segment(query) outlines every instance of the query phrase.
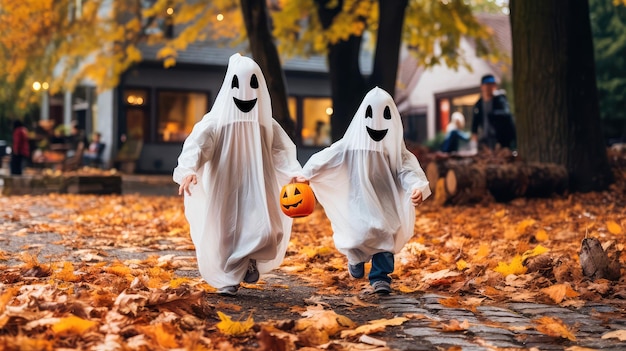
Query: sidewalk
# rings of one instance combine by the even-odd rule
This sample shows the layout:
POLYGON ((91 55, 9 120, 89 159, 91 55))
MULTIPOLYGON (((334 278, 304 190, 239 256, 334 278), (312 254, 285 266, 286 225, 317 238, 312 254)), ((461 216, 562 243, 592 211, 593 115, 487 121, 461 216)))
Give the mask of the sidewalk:
POLYGON ((172 179, 172 175, 158 175, 136 174, 122 174, 122 194, 135 194, 161 196, 178 196, 178 185, 172 179))

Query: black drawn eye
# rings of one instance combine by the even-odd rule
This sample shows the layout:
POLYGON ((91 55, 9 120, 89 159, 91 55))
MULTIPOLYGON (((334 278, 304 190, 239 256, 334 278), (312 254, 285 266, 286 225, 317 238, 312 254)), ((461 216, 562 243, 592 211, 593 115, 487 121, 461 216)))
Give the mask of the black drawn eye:
POLYGON ((389 106, 386 106, 384 110, 384 118, 388 120, 391 119, 391 114, 389 106))
POLYGON ((371 105, 368 105, 366 110, 365 117, 366 118, 372 118, 372 116, 373 114, 371 105))
POLYGON ((301 193, 297 187, 294 192, 294 195, 298 195, 301 194, 301 193))
POLYGON ((233 78, 231 85, 231 88, 239 88, 239 81, 237 75, 234 75, 233 78))
POLYGON ((256 89, 259 87, 258 79, 257 78, 256 74, 253 74, 251 78, 250 84, 251 88, 256 89))

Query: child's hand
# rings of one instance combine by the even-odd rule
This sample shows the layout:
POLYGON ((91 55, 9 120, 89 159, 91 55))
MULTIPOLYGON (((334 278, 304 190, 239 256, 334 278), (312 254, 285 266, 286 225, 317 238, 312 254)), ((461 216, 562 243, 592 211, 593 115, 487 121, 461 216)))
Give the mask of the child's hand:
POLYGON ((292 178, 291 183, 297 182, 298 183, 304 183, 309 184, 309 182, 305 177, 301 176, 297 176, 292 178))
POLYGON ((414 206, 418 206, 422 203, 423 199, 423 196, 421 190, 417 189, 414 189, 411 194, 411 200, 414 206))
POLYGON ((197 184, 197 178, 195 174, 193 174, 185 177, 179 187, 178 195, 183 195, 184 191, 185 192, 189 195, 191 195, 190 189, 190 185, 193 183, 194 185, 197 184))

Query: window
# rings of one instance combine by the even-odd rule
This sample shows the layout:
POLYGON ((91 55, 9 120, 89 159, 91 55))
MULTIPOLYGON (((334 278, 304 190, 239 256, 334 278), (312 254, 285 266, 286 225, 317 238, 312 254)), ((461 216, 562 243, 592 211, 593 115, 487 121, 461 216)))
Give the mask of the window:
POLYGON ((158 141, 163 142, 183 142, 190 133, 195 123, 199 121, 208 110, 208 97, 206 93, 164 91, 158 92, 158 114, 157 127, 158 141))
POLYGON ((123 133, 129 139, 147 141, 149 136, 148 121, 149 123, 149 110, 148 91, 140 89, 126 89, 123 95, 126 121, 125 125, 126 129, 123 133))
POLYGON ((300 132, 302 144, 306 146, 327 146, 331 144, 331 138, 330 119, 333 113, 332 106, 332 100, 329 98, 303 98, 302 103, 302 127, 300 132))

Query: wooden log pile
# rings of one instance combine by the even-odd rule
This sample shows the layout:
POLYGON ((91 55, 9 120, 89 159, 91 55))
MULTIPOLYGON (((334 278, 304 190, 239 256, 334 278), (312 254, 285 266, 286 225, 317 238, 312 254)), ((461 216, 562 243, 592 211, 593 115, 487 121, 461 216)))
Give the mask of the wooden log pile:
POLYGON ((434 195, 434 202, 443 205, 457 205, 490 201, 507 202, 519 197, 547 197, 557 194, 564 194, 568 188, 568 173, 565 167, 554 164, 542 163, 530 163, 521 161, 510 153, 465 156, 457 155, 446 155, 442 154, 435 157, 427 164, 425 171, 434 195))

